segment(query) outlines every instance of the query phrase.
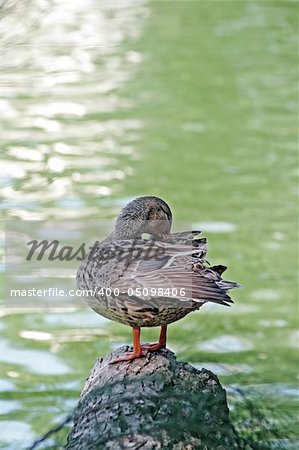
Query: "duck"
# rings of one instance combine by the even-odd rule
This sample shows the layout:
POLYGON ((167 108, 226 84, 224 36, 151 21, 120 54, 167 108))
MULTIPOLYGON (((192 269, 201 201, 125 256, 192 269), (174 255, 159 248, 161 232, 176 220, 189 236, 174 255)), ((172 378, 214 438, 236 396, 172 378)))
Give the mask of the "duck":
POLYGON ((85 298, 88 304, 95 312, 108 319, 132 327, 134 349, 111 361, 112 364, 124 361, 130 361, 143 356, 148 352, 155 351, 166 347, 168 325, 181 319, 209 302, 224 306, 230 306, 233 302, 229 294, 230 289, 241 287, 238 283, 224 280, 221 275, 228 268, 223 265, 210 265, 206 259, 207 247, 207 239, 201 236, 201 231, 184 231, 172 233, 172 212, 167 203, 157 196, 143 196, 130 201, 121 211, 116 221, 113 231, 103 240, 95 244, 91 251, 81 263, 77 272, 76 282, 78 289, 87 294, 85 298), (158 343, 140 344, 141 331, 142 327, 160 327, 160 334, 158 343))

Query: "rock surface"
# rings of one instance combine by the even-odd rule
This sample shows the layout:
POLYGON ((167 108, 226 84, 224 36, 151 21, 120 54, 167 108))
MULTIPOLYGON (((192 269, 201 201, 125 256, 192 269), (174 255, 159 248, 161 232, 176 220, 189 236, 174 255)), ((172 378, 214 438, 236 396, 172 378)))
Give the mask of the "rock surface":
POLYGON ((199 370, 186 363, 177 361, 175 355, 167 349, 149 353, 145 357, 129 362, 123 362, 110 365, 109 361, 127 351, 127 346, 118 349, 108 356, 97 360, 84 386, 74 419, 74 424, 65 446, 66 450, 125 449, 175 449, 179 450, 206 449, 238 449, 237 438, 229 418, 229 412, 226 400, 226 393, 213 373, 205 369, 199 370))

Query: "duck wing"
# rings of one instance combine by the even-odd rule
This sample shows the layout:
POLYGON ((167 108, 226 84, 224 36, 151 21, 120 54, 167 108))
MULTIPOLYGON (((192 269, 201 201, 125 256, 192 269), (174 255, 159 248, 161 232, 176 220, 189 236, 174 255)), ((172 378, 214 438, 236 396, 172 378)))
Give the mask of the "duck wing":
MULTIPOLYGON (((152 240, 145 240, 137 239, 133 240, 127 239, 106 243, 103 245, 99 244, 97 248, 94 248, 80 265, 77 275, 77 285, 82 289, 96 289, 99 287, 112 287, 120 279, 125 280, 130 286, 130 282, 137 272, 145 273, 159 270, 179 257, 192 257, 194 250, 192 246, 181 243, 174 245, 169 243, 152 240)), ((200 254, 206 252, 206 246, 204 242, 201 248, 196 248, 196 253, 200 258, 200 254)))
MULTIPOLYGON (((181 306, 186 302, 192 301, 201 303, 208 301, 228 306, 233 302, 227 292, 230 289, 240 286, 236 283, 223 280, 221 275, 227 268, 221 265, 210 267, 206 267, 204 257, 206 253, 206 239, 197 240, 197 246, 182 244, 182 232, 175 246, 169 242, 157 243, 159 249, 162 244, 163 252, 163 259, 147 258, 143 259, 142 256, 131 263, 127 268, 126 276, 120 278, 117 285, 123 292, 130 288, 138 288, 135 295, 142 300, 149 300, 149 296, 157 293, 159 288, 161 293, 164 292, 174 300, 178 300, 181 306), (144 296, 144 292, 149 294, 144 296)), ((194 236, 183 236, 183 241, 193 245, 194 236)), ((159 299, 162 303, 164 297, 163 295, 159 295, 159 299)))
POLYGON ((97 249, 82 263, 88 265, 88 271, 79 269, 77 278, 78 286, 95 290, 101 287, 119 288, 120 292, 126 292, 130 289, 136 290, 133 298, 148 303, 163 306, 163 302, 168 305, 183 307, 190 307, 190 301, 200 304, 204 302, 212 302, 228 306, 232 301, 226 291, 239 286, 235 283, 223 280, 221 276, 226 267, 220 266, 206 267, 204 257, 206 253, 206 239, 198 237, 198 233, 187 232, 183 233, 177 233, 171 238, 171 242, 166 242, 151 240, 127 240, 115 241, 97 249), (157 289, 162 289, 166 295, 160 295, 157 289))
POLYGON ((125 280, 121 280, 116 284, 122 291, 126 291, 130 287, 136 289, 136 296, 145 301, 149 295, 153 297, 156 292, 156 300, 159 296, 159 302, 163 303, 163 297, 171 297, 175 303, 176 299, 182 308, 184 303, 192 301, 201 303, 206 302, 212 302, 227 306, 233 302, 229 295, 227 294, 227 290, 236 287, 236 283, 226 281, 225 290, 221 284, 221 280, 215 281, 208 278, 202 274, 186 269, 174 266, 173 267, 145 272, 136 271, 131 279, 129 285, 125 280), (144 293, 150 293, 145 296, 144 293))

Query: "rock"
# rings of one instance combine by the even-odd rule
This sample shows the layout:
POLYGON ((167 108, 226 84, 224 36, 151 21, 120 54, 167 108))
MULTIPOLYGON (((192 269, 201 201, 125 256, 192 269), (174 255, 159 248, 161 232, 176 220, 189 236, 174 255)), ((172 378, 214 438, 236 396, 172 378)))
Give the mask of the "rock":
POLYGON ((86 382, 81 394, 81 399, 76 410, 73 427, 69 435, 65 449, 70 450, 84 450, 107 449, 111 450, 130 449, 174 449, 178 450, 207 449, 238 449, 238 439, 230 421, 225 391, 214 374, 206 369, 199 370, 186 363, 177 361, 175 355, 167 349, 149 353, 144 357, 128 362, 122 362, 110 365, 109 361, 127 351, 127 346, 118 349, 108 356, 97 360, 86 382))

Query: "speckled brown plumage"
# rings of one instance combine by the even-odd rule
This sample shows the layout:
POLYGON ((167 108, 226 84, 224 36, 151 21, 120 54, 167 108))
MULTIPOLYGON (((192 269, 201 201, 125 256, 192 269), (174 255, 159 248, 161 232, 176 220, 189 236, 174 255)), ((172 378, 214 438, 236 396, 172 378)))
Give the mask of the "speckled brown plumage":
POLYGON ((140 197, 129 203, 118 217, 114 231, 81 263, 77 275, 77 284, 80 289, 94 291, 86 300, 90 307, 104 317, 133 327, 134 335, 134 352, 130 355, 126 355, 120 360, 125 360, 140 356, 144 353, 142 346, 138 345, 141 327, 162 326, 160 343, 148 345, 146 350, 155 350, 166 344, 166 326, 200 307, 208 301, 228 306, 232 302, 227 290, 238 287, 237 283, 222 280, 222 274, 226 266, 209 266, 205 260, 207 242, 205 238, 200 238, 199 231, 175 233, 171 234, 172 215, 169 206, 162 200, 156 197, 140 197), (107 295, 105 288, 119 289, 120 295, 107 295), (160 289, 172 295, 152 295, 153 289, 160 289), (144 233, 150 234, 148 239, 141 239, 144 233))

